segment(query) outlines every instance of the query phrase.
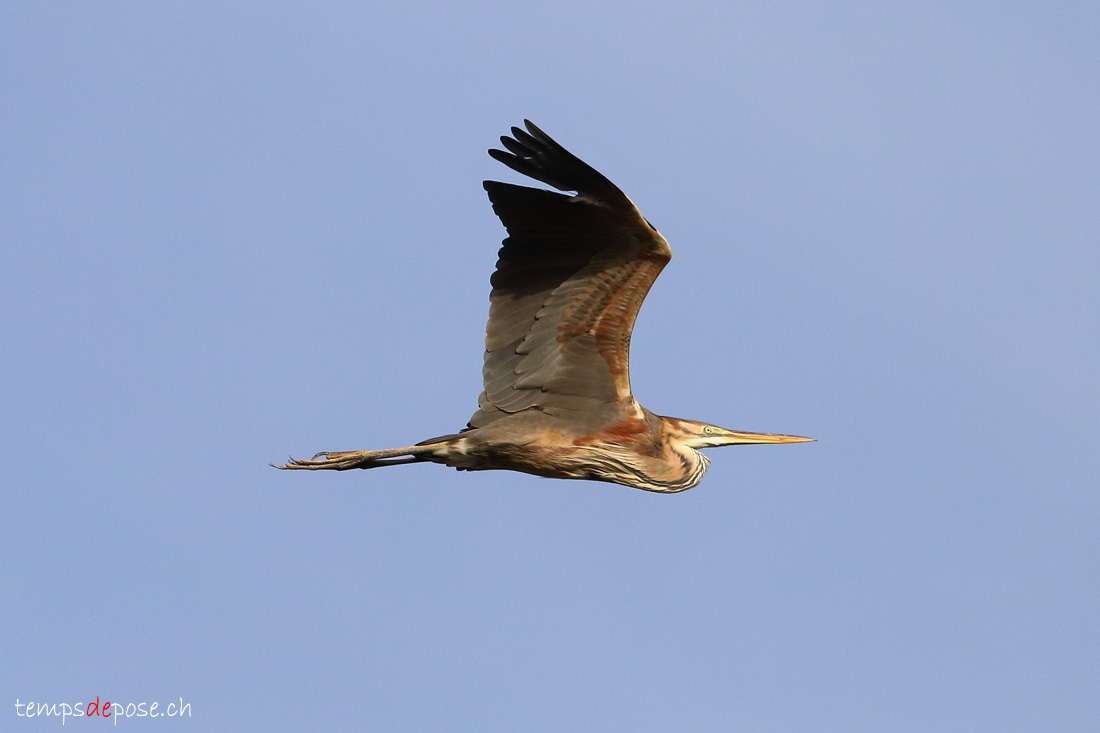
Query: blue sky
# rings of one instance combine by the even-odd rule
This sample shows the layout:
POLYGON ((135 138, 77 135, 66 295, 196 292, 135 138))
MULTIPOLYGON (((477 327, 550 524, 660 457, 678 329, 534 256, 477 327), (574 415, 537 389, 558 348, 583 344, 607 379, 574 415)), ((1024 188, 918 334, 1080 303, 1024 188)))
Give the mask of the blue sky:
POLYGON ((1100 426, 1100 11, 1095 3, 399 3, 25 4, 0 7, 0 277, 5 589, 0 674, 7 730, 56 728, 58 720, 15 718, 14 702, 190 702, 192 730, 1089 731, 1100 716, 1100 456, 1093 442, 1100 426), (416 466, 352 473, 277 473, 266 464, 327 449, 389 448, 461 428, 476 407, 489 278, 502 233, 479 182, 519 178, 484 153, 526 116, 622 187, 672 243, 674 256, 643 308, 633 340, 634 393, 651 410, 746 430, 816 435, 818 444, 718 449, 703 484, 666 497, 603 484, 416 466))

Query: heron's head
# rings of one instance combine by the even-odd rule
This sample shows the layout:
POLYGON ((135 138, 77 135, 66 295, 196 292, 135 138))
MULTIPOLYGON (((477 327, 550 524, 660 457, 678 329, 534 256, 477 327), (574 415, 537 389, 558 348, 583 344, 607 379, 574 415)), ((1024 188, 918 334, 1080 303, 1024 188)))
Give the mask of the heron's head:
POLYGON ((779 434, 773 434, 735 431, 702 422, 672 418, 663 418, 669 438, 681 444, 694 449, 699 449, 733 445, 794 443, 815 441, 816 439, 807 437, 779 434))

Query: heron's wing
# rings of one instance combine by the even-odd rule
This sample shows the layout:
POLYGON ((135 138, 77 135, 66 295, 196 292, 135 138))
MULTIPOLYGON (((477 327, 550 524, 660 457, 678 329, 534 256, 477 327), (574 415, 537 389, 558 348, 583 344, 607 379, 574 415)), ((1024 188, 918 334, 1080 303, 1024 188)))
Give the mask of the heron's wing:
POLYGON ((577 411, 589 414, 601 406, 615 406, 633 416, 642 415, 631 394, 629 375, 629 342, 637 313, 654 280, 672 255, 667 242, 642 216, 627 196, 606 178, 563 148, 528 121, 527 132, 512 127, 512 138, 500 138, 509 152, 490 150, 490 155, 517 171, 562 190, 577 192, 575 196, 491 181, 484 184, 494 208, 507 230, 493 277, 483 374, 484 389, 470 427, 481 427, 506 414, 534 408, 552 414, 577 411))

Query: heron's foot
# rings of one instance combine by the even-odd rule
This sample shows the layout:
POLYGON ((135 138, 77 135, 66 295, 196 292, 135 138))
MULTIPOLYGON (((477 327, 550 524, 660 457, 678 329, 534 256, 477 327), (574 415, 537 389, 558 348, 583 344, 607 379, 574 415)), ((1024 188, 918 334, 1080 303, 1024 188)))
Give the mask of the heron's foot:
POLYGON ((284 470, 346 470, 358 468, 370 468, 377 465, 379 451, 372 451, 361 450, 357 451, 340 452, 324 451, 316 454, 310 459, 297 459, 289 458, 288 463, 280 466, 272 464, 276 468, 284 470))

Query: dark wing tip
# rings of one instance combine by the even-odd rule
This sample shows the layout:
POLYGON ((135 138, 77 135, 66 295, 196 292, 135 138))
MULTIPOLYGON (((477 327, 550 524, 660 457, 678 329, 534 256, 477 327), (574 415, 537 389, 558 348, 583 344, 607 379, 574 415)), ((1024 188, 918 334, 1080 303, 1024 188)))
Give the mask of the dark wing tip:
POLYGON ((605 200, 623 197, 622 192, 608 179, 560 145, 533 123, 525 119, 526 131, 516 127, 511 128, 511 137, 501 136, 501 143, 506 150, 489 149, 489 155, 519 173, 564 191, 573 191, 594 199, 605 200))

